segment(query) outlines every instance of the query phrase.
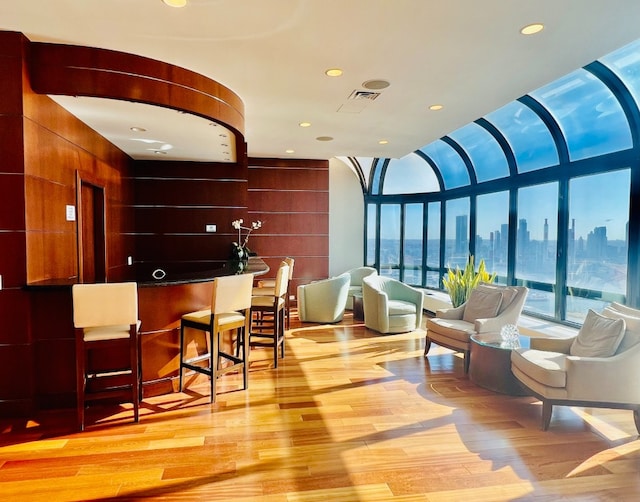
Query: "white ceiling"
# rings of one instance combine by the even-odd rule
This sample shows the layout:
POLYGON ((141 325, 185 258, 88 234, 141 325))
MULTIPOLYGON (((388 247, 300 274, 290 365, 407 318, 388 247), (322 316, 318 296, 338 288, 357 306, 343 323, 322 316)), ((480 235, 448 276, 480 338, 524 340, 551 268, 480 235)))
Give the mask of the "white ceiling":
MULTIPOLYGON (((245 101, 245 135, 250 156, 328 159, 335 156, 400 157, 480 117, 493 110, 640 37, 640 0, 191 0, 184 9, 166 7, 161 0, 1 0, 0 5, 0 29, 22 31, 30 40, 75 44, 118 50, 162 60, 206 75, 235 91, 245 101), (385 79, 392 84, 375 99, 355 102, 348 97, 370 79, 385 79), (527 37, 519 34, 519 28, 534 21, 546 24, 541 34, 527 37), (345 70, 342 77, 325 77, 324 70, 335 67, 345 70), (437 112, 428 111, 429 104, 442 103, 445 109, 437 112), (311 122, 311 128, 298 127, 301 121, 311 122), (317 141, 320 136, 331 136, 333 141, 317 141)), ((123 103, 119 106, 93 98, 65 98, 58 101, 135 158, 184 158, 190 160, 224 160, 219 136, 206 121, 170 111, 123 103), (155 154, 128 129, 132 126, 143 126, 149 138, 171 145, 164 154, 155 154)))

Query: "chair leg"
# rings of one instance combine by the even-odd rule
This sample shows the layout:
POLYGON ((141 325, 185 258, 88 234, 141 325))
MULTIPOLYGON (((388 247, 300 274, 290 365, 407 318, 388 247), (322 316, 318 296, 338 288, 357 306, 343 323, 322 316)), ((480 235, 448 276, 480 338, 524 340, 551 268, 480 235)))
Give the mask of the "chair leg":
POLYGON ((216 388, 219 360, 219 333, 214 333, 214 329, 210 329, 210 338, 211 342, 210 353, 211 358, 210 363, 211 372, 210 379, 210 403, 214 403, 216 399, 216 388))
POLYGON ((278 366, 278 344, 279 338, 280 322, 280 317, 279 312, 275 312, 274 315, 273 338, 273 345, 274 367, 277 368, 278 366))
POLYGON ((135 332, 131 334, 132 338, 130 342, 130 365, 132 382, 131 385, 131 390, 134 412, 134 421, 139 423, 140 383, 140 373, 138 353, 138 336, 135 332))
POLYGON ((428 336, 427 336, 425 340, 425 345, 423 357, 427 358, 427 354, 430 349, 431 345, 431 341, 428 336))
POLYGON ((280 331, 281 337, 279 341, 281 349, 281 356, 284 360, 285 356, 285 312, 283 309, 282 314, 282 320, 281 327, 280 331))
POLYGON ((542 430, 547 431, 549 427, 552 414, 552 410, 553 406, 548 400, 543 400, 542 417, 542 430))
POLYGON ((633 417, 636 428, 639 434, 640 434, 640 410, 638 409, 634 409, 633 412, 633 417))
POLYGON ((180 338, 179 355, 180 359, 179 370, 179 391, 182 392, 183 388, 183 371, 184 349, 184 326, 181 321, 180 332, 180 338))
POLYGON ((76 381, 77 403, 77 426, 79 431, 84 431, 85 407, 85 393, 86 389, 85 368, 85 364, 86 356, 83 342, 79 339, 84 335, 80 334, 76 334, 76 381))
POLYGON ((463 353, 464 357, 464 373, 465 375, 469 373, 470 357, 470 352, 469 350, 465 350, 463 353))
POLYGON ((248 375, 249 365, 249 343, 248 343, 250 324, 250 317, 248 316, 249 321, 244 323, 246 325, 238 330, 241 341, 238 342, 241 347, 242 356, 243 364, 243 388, 245 391, 248 387, 248 381, 249 373, 248 375))

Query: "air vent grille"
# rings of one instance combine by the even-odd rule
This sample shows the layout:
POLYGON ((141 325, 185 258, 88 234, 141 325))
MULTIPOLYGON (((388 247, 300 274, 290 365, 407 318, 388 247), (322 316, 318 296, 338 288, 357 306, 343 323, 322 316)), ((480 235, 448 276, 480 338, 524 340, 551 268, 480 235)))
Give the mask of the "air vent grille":
POLYGON ((351 94, 348 99, 353 100, 365 100, 372 101, 376 99, 380 94, 379 92, 366 91, 358 90, 354 90, 351 94))

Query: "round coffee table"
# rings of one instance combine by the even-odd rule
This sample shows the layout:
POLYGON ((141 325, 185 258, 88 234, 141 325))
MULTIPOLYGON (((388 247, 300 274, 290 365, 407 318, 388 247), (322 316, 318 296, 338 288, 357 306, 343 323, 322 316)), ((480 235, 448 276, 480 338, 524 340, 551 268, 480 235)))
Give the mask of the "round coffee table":
POLYGON ((511 371, 511 351, 516 347, 529 347, 529 338, 521 335, 516 343, 505 343, 499 333, 483 333, 470 336, 470 359, 469 376, 470 380, 482 387, 495 392, 511 395, 527 395, 528 392, 513 375, 511 371))

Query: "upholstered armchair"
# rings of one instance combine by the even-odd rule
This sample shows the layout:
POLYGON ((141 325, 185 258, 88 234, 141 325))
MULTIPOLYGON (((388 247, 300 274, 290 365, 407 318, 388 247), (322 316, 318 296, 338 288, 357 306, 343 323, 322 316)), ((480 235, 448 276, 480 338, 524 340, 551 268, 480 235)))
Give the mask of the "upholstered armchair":
POLYGON ((515 349, 511 355, 511 368, 514 375, 533 395, 542 401, 542 430, 548 430, 554 405, 632 409, 636 429, 640 434, 640 311, 613 302, 600 315, 590 310, 577 336, 569 338, 531 338, 530 347, 515 349))
POLYGON ((381 333, 401 333, 415 330, 421 327, 423 304, 423 296, 422 292, 397 280, 375 274, 367 276, 362 279, 362 290, 365 326, 381 333))
POLYGON ((343 318, 349 290, 350 279, 350 275, 346 272, 338 276, 298 286, 297 293, 299 319, 303 322, 334 323, 341 321, 343 318))
POLYGON ((483 283, 476 287, 471 293, 467 301, 456 308, 442 309, 437 309, 435 317, 427 319, 426 328, 427 328, 424 357, 426 357, 432 343, 460 352, 464 353, 464 373, 468 373, 470 361, 470 336, 477 333, 499 332, 502 326, 509 324, 516 324, 523 308, 528 291, 527 287, 511 286, 502 286, 483 283))
POLYGON ((348 310, 353 310, 353 298, 354 294, 362 294, 362 282, 363 278, 372 275, 377 275, 377 271, 375 268, 363 266, 351 269, 346 272, 350 275, 350 282, 346 308, 348 310))

